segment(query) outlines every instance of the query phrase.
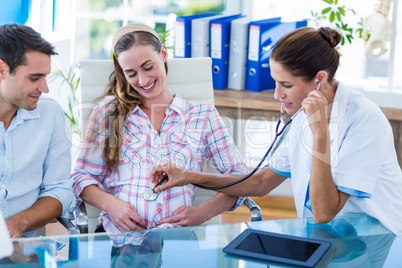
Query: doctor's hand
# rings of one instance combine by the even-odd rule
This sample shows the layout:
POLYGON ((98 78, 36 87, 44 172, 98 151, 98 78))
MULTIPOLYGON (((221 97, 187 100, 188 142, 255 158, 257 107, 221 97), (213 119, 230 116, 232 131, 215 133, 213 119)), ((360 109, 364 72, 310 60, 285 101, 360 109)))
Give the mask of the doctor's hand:
POLYGON ((108 204, 106 212, 109 214, 110 218, 117 229, 122 232, 127 232, 137 230, 142 230, 147 228, 147 224, 145 220, 141 218, 134 207, 128 203, 121 200, 116 197, 114 197, 108 204))
POLYGON ((155 188, 154 191, 157 192, 163 191, 173 187, 179 186, 183 186, 191 183, 190 177, 192 172, 181 169, 177 167, 172 164, 165 164, 153 167, 151 174, 151 182, 156 186, 160 180, 162 180, 167 174, 168 179, 162 184, 155 188))
POLYGON ((160 225, 166 223, 176 224, 182 226, 195 226, 200 225, 205 222, 209 218, 206 218, 207 213, 202 211, 201 212, 197 205, 197 207, 187 206, 182 206, 178 208, 178 209, 174 211, 172 216, 163 220, 158 221, 156 225, 160 225))
POLYGON ((310 127, 313 133, 317 133, 318 131, 325 132, 324 134, 326 134, 329 116, 327 111, 329 111, 328 102, 324 95, 318 90, 312 90, 302 102, 302 106, 307 116, 310 127))

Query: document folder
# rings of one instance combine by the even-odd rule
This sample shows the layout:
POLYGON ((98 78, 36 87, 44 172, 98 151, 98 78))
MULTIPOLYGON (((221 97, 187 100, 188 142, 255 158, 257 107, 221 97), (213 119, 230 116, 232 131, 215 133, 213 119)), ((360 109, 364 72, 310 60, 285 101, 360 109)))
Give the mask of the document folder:
POLYGON ((216 15, 216 13, 202 13, 204 14, 199 14, 184 16, 180 16, 176 18, 175 27, 175 49, 174 54, 175 58, 191 58, 191 24, 193 19, 212 16, 216 15))
POLYGON ((229 57, 229 53, 231 21, 239 18, 244 17, 240 14, 213 19, 210 22, 210 38, 210 55, 212 59, 213 81, 213 85, 214 89, 223 89, 227 88, 228 71, 229 57))
POLYGON ((210 57, 210 20, 217 18, 224 17, 224 15, 217 15, 215 16, 211 16, 197 19, 193 19, 191 25, 191 57, 210 57))
POLYGON ((285 22, 275 22, 263 20, 261 21, 254 21, 249 23, 249 36, 248 57, 247 64, 246 85, 246 89, 252 91, 260 91, 272 89, 275 89, 275 83, 270 74, 270 70, 269 61, 272 50, 277 41, 286 34, 298 28, 307 26, 307 21, 285 22))
POLYGON ((232 20, 231 27, 229 53, 228 81, 228 88, 236 90, 241 90, 245 89, 246 71, 247 63, 248 41, 250 17, 243 17, 238 19, 232 20))

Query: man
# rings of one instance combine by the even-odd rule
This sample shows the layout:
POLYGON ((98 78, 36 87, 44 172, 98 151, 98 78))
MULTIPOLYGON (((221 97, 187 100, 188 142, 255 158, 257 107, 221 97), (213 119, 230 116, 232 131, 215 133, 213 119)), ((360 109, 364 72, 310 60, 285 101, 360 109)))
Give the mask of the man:
POLYGON ((41 94, 49 92, 46 77, 51 71, 51 55, 56 55, 54 47, 31 28, 20 24, 7 24, 0 27, 0 208, 5 218, 11 237, 15 238, 33 235, 35 229, 40 228, 60 216, 72 210, 74 203, 74 197, 69 180, 70 170, 70 142, 68 138, 69 131, 66 127, 63 113, 56 101, 48 98, 40 98, 41 94))

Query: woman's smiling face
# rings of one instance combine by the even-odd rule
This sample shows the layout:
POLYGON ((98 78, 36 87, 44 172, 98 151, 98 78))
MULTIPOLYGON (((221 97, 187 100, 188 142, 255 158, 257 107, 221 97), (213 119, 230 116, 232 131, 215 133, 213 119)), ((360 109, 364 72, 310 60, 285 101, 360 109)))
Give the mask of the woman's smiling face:
POLYGON ((166 47, 162 45, 160 52, 155 51, 151 45, 133 45, 131 48, 120 53, 118 60, 127 80, 130 84, 144 99, 144 101, 151 100, 157 97, 165 90, 167 90, 166 75, 164 64, 167 60, 167 52, 166 47))

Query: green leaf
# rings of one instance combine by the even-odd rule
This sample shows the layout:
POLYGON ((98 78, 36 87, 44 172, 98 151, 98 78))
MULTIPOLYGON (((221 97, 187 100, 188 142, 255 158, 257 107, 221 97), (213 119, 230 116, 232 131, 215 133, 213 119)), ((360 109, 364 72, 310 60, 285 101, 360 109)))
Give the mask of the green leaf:
POLYGON ((75 89, 76 91, 78 87, 80 82, 80 77, 79 77, 76 82, 75 89))
POLYGON ((53 80, 61 77, 61 85, 67 84, 70 90, 71 90, 72 96, 68 98, 68 107, 67 111, 63 111, 70 126, 71 129, 78 124, 79 112, 75 113, 74 107, 78 104, 77 101, 77 89, 80 83, 80 79, 79 75, 75 70, 74 66, 71 66, 68 72, 64 72, 59 66, 52 56, 52 59, 56 70, 52 73, 51 78, 53 80))
POLYGON ((64 111, 65 116, 69 119, 70 123, 72 121, 71 117, 65 112, 64 111))
POLYGON ((334 13, 336 14, 336 17, 338 21, 341 21, 341 14, 338 12, 334 13))
POLYGON ((368 34, 366 39, 363 39, 363 28, 359 28, 357 29, 356 29, 355 33, 358 33, 359 38, 360 38, 367 42, 369 38, 369 34, 368 34))
POLYGON ((339 0, 335 0, 335 5, 337 5, 338 1, 339 0))
POLYGON ((345 16, 345 11, 343 7, 338 7, 339 12, 343 15, 341 16, 345 16))
POLYGON ((333 5, 333 0, 323 0, 324 2, 331 5, 332 3, 333 5))
POLYGON ((343 35, 342 34, 341 45, 344 45, 345 43, 345 39, 343 35))
POLYGON ((332 11, 329 17, 329 21, 332 23, 335 19, 335 12, 332 11))
POLYGON ((325 14, 331 11, 332 8, 330 7, 323 9, 321 13, 324 14, 325 14))
POLYGON ((353 37, 352 36, 348 34, 347 36, 346 34, 346 37, 349 43, 351 44, 352 42, 353 37))

